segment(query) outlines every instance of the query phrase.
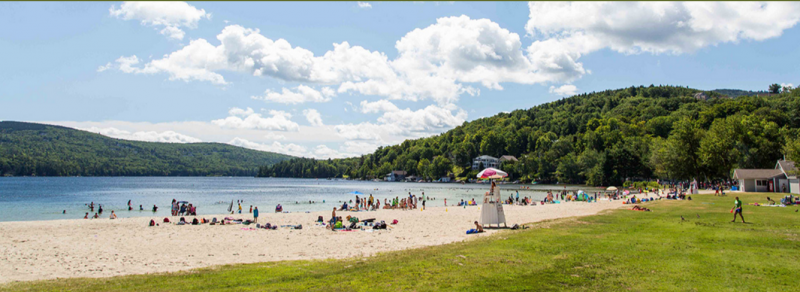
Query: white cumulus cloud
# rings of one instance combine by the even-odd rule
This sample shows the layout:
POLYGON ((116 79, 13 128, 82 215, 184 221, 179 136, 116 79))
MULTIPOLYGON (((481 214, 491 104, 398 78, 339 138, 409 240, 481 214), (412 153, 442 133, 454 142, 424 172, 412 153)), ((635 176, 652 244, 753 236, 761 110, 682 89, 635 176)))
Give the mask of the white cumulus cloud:
POLYGON ((334 90, 328 87, 323 87, 321 91, 318 91, 313 88, 304 85, 300 85, 293 89, 282 88, 282 92, 277 92, 270 90, 266 90, 265 95, 261 96, 253 96, 252 99, 264 100, 278 103, 291 104, 297 104, 309 102, 325 102, 330 101, 332 97, 336 95, 334 90))
POLYGON ((300 157, 309 157, 308 149, 303 146, 291 143, 284 144, 276 141, 270 144, 263 144, 255 142, 250 141, 242 138, 237 137, 226 143, 228 144, 255 150, 271 152, 283 154, 300 157))
POLYGON ((171 131, 155 132, 157 131, 141 131, 133 132, 122 130, 112 127, 107 127, 103 128, 97 127, 91 127, 87 128, 82 128, 82 130, 95 133, 114 138, 129 140, 152 142, 181 143, 192 143, 203 142, 199 139, 171 131))
POLYGON ((396 111, 400 109, 391 102, 387 100, 380 100, 373 102, 369 102, 365 100, 360 103, 360 111, 363 113, 376 113, 383 112, 396 111))
POLYGON ((229 112, 228 118, 214 120, 210 121, 214 124, 222 127, 238 129, 253 129, 277 131, 298 131, 300 126, 296 123, 290 120, 291 114, 283 111, 269 110, 270 117, 265 117, 258 113, 255 113, 253 109, 249 108, 245 110, 240 108, 232 108, 229 112))
POLYGON ((359 1, 358 3, 357 1, 357 4, 359 8, 366 8, 364 9, 372 8, 372 6, 371 4, 367 2, 363 2, 359 1))
POLYGON ((322 126, 324 125, 322 120, 321 115, 316 109, 307 109, 303 110, 303 112, 308 122, 313 126, 322 126))
POLYGON ((574 85, 568 84, 566 84, 559 87, 551 86, 550 85, 549 91, 550 93, 554 93, 558 95, 565 96, 571 96, 576 94, 577 92, 577 87, 574 85))
POLYGON ((785 30, 794 26, 800 19, 800 5, 796 2, 529 2, 530 15, 525 28, 527 33, 536 39, 528 49, 528 56, 536 67, 551 75, 561 75, 555 79, 566 83, 588 72, 579 60, 583 55, 606 48, 625 54, 636 54, 644 52, 656 54, 666 53, 681 54, 724 43, 737 43, 741 41, 759 41, 780 36, 785 30))
POLYGON ((160 31, 160 33, 172 39, 181 40, 185 37, 185 32, 180 28, 188 28, 192 29, 197 28, 199 21, 204 18, 210 19, 212 15, 203 9, 199 9, 185 2, 150 2, 126 1, 121 4, 117 9, 113 4, 109 10, 110 15, 125 20, 139 20, 142 25, 147 25, 157 27, 163 27, 160 31))

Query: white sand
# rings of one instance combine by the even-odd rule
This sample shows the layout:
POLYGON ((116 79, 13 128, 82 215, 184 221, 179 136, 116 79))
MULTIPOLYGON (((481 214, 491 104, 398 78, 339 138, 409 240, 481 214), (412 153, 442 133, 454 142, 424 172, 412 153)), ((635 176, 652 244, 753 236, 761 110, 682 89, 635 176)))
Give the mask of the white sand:
MULTIPOLYGON (((384 210, 373 212, 336 212, 341 216, 353 215, 362 219, 375 218, 389 222, 397 218, 400 223, 387 230, 374 231, 333 232, 313 224, 319 215, 330 220, 330 212, 275 214, 262 211, 258 222, 277 224, 303 224, 303 230, 278 229, 274 231, 262 230, 241 230, 246 226, 238 224, 221 226, 199 225, 201 226, 163 224, 157 227, 147 227, 150 218, 105 219, 83 219, 0 223, 0 283, 71 277, 105 277, 119 275, 177 271, 223 264, 309 259, 340 258, 371 255, 382 252, 450 243, 497 232, 493 231, 479 235, 466 235, 464 231, 474 227, 473 222, 480 217, 479 207, 436 207, 421 211, 384 210)), ((604 210, 626 206, 620 201, 601 201, 597 203, 576 202, 541 206, 504 206, 508 224, 533 222, 556 218, 591 215, 604 210)), ((235 218, 252 219, 251 214, 236 214, 235 218)), ((442 205, 441 201, 428 201, 429 205, 442 205)), ((198 216, 210 219, 214 216, 198 216)))

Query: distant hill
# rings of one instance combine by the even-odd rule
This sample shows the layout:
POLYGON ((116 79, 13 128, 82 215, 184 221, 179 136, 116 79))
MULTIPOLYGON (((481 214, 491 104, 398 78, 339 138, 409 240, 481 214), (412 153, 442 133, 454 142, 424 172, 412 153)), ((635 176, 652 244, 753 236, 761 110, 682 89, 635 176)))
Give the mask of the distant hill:
POLYGON ((269 165, 292 158, 291 156, 248 149, 220 143, 193 143, 187 144, 147 142, 123 140, 66 127, 24 122, 2 121, 0 125, 0 175, 7 176, 249 176, 255 176, 259 166, 269 165))
POLYGON ((766 91, 750 91, 735 89, 716 89, 711 91, 716 92, 729 97, 734 98, 741 96, 757 96, 758 94, 762 94, 769 93, 766 91))
POLYGON ((392 171, 401 170, 420 179, 436 180, 443 177, 474 178, 483 167, 472 168, 474 159, 482 154, 497 157, 508 155, 518 158, 501 162, 499 168, 509 173, 512 180, 604 186, 623 186, 637 180, 657 179, 704 180, 729 179, 734 168, 774 168, 775 162, 784 156, 783 146, 800 136, 800 89, 767 96, 740 96, 733 98, 719 98, 751 92, 730 90, 704 91, 678 86, 656 86, 650 85, 584 93, 537 106, 470 121, 440 135, 405 141, 397 145, 380 147, 372 153, 353 158, 320 160, 297 158, 262 167, 258 176, 271 177, 348 177, 354 179, 383 178, 392 171))

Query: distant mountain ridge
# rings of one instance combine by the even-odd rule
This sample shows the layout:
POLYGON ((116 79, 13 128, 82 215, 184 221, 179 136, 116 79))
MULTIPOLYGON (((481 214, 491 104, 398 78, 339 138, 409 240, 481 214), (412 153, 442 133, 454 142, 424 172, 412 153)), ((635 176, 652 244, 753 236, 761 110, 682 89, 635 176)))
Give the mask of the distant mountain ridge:
POLYGON ((285 155, 248 149, 221 143, 166 143, 123 140, 62 126, 12 121, 1 121, 0 126, 0 176, 255 176, 259 166, 270 165, 293 157, 285 155))

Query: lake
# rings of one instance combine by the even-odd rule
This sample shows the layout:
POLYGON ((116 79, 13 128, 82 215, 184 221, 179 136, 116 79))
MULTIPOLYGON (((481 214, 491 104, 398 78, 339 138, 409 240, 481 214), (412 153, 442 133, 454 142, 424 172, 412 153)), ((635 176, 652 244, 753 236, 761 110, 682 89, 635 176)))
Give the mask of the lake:
MULTIPOLYGON (((168 216, 172 199, 188 201, 197 206, 197 215, 226 213, 231 201, 243 200, 243 213, 248 213, 250 205, 257 206, 261 212, 272 212, 277 204, 283 204, 284 211, 297 212, 329 210, 347 200, 354 200, 353 190, 363 193, 368 197, 370 193, 383 204, 383 199, 406 195, 410 192, 418 196, 424 191, 426 196, 437 198, 426 203, 427 207, 444 206, 444 198, 451 205, 460 200, 481 199, 481 195, 489 189, 489 184, 422 183, 380 182, 312 179, 235 177, 2 177, 0 181, 0 221, 18 221, 72 219, 82 218, 89 210, 87 206, 90 202, 103 205, 103 218, 107 218, 112 209, 120 218, 147 216, 163 217, 168 216), (128 199, 134 207, 134 211, 127 211, 128 199), (159 207, 156 215, 151 211, 154 204, 159 207), (143 205, 144 211, 139 211, 139 205, 143 205)), ((564 185, 524 185, 531 190, 520 190, 520 197, 529 196, 539 200, 545 197, 545 189, 563 189, 564 185)), ((504 196, 515 193, 522 185, 509 184, 501 186, 504 196)), ((601 189, 582 186, 566 186, 568 190, 600 191, 601 189)))

